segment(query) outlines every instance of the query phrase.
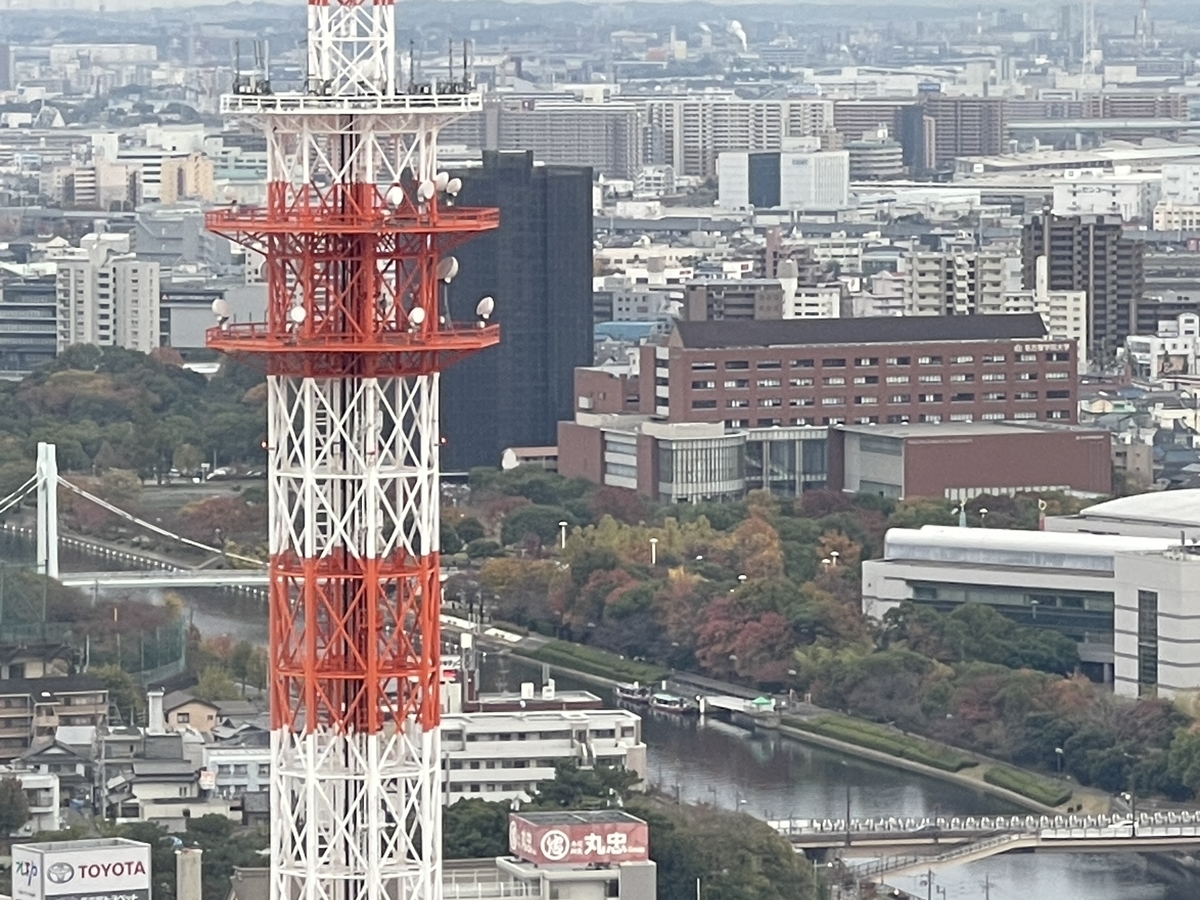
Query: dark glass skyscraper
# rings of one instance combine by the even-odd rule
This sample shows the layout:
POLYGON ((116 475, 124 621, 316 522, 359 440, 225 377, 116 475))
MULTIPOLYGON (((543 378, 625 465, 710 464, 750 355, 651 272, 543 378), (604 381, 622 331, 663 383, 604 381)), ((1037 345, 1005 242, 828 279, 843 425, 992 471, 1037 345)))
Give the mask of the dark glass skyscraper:
POLYGON ((557 421, 573 417, 573 368, 592 362, 591 301, 592 253, 592 171, 589 167, 534 165, 532 153, 485 152, 482 167, 457 172, 464 184, 459 200, 464 206, 500 208, 500 229, 475 239, 456 252, 461 270, 448 289, 450 311, 457 321, 472 318, 479 298, 495 297, 495 317, 502 330, 501 343, 447 370, 442 377, 442 470, 459 472, 473 466, 498 466, 504 448, 555 445, 557 421))

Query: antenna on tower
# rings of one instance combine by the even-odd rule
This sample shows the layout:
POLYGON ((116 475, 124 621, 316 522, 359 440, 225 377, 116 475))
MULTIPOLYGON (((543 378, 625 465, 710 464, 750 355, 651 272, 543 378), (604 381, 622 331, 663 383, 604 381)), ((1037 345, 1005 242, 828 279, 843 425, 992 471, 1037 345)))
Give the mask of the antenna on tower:
POLYGON ((409 70, 409 93, 416 93, 415 60, 415 40, 410 39, 409 70))

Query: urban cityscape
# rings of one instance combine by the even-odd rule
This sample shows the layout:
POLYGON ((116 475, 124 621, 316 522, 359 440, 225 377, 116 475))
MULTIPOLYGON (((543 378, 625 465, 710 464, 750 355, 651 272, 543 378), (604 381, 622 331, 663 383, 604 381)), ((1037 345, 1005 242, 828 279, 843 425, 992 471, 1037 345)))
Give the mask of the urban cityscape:
POLYGON ((20 900, 943 900, 1188 900, 1200 896, 1200 13, 1178 0, 1082 0, 1049 4, 527 2, 4 0, 0 12, 0 896, 20 900))

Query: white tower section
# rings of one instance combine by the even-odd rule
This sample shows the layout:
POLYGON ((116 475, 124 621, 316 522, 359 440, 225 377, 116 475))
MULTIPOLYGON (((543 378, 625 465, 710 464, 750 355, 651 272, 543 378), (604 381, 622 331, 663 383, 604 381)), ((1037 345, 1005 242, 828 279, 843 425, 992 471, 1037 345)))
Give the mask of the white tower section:
POLYGON ((499 341, 498 329, 485 320, 455 323, 441 304, 440 277, 458 268, 446 254, 464 240, 499 225, 496 210, 462 209, 453 200, 462 184, 437 169, 437 133, 444 124, 482 105, 467 81, 397 88, 393 3, 327 0, 308 4, 309 75, 304 92, 271 93, 269 77, 238 78, 221 109, 256 122, 268 139, 268 182, 265 208, 222 208, 206 214, 206 226, 262 253, 269 298, 266 323, 224 323, 208 332, 208 345, 267 369, 270 555, 270 680, 272 735, 271 900, 441 900, 439 459, 438 380, 441 368, 499 341))
POLYGON ((340 3, 333 1, 308 5, 308 49, 309 93, 330 96, 387 96, 396 92, 395 6, 387 2, 340 3))

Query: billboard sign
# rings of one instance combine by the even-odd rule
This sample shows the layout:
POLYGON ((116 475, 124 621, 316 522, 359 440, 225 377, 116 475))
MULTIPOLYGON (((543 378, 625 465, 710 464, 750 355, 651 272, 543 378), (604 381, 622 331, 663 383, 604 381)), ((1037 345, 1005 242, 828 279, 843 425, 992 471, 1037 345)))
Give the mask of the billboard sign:
POLYGON ((630 816, 627 821, 607 822, 590 822, 583 820, 566 823, 544 823, 530 820, 518 815, 511 815, 509 827, 509 847, 512 854, 524 860, 537 864, 559 864, 578 865, 643 861, 648 859, 648 825, 630 816))
POLYGON ((102 839, 13 845, 12 850, 13 868, 12 895, 15 900, 149 900, 151 884, 150 845, 121 839, 102 839))

